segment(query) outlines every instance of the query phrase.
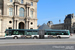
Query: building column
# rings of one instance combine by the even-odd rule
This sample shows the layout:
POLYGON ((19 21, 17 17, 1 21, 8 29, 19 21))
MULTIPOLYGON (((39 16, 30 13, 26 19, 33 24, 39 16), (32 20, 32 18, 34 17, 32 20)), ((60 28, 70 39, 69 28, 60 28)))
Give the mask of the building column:
POLYGON ((28 22, 28 30, 29 28, 29 20, 28 22))
POLYGON ((13 23, 13 30, 14 28, 14 16, 12 17, 13 23))
POLYGON ((26 29, 26 19, 25 22, 24 28, 26 29))
POLYGON ((18 11, 17 13, 18 9, 17 11, 18 8, 18 5, 16 5, 16 15, 18 15, 18 11))
POLYGON ((14 29, 17 29, 17 20, 14 20, 14 29))
POLYGON ((29 6, 28 8, 28 17, 29 15, 29 6))
POLYGON ((19 29, 19 23, 17 19, 17 29, 19 29))
POLYGON ((15 4, 15 17, 16 15, 16 8, 17 6, 15 4))
POLYGON ((28 29, 28 21, 26 21, 26 25, 25 28, 28 29))
POLYGON ((28 9, 26 4, 25 9, 26 7, 26 12, 25 23, 25 29, 28 29, 28 23, 27 19, 28 15, 28 9))
POLYGON ((27 14, 27 18, 28 16, 28 6, 27 9, 27 13, 26 11, 27 14))
POLYGON ((28 19, 26 20, 25 21, 25 29, 29 29, 29 23, 30 23, 28 19))
POLYGON ((16 29, 16 20, 14 20, 14 29, 16 29))
POLYGON ((16 30, 17 28, 17 19, 16 21, 16 30))
POLYGON ((0 34, 1 32, 1 18, 0 20, 0 34))
POLYGON ((25 12, 27 18, 27 6, 25 6, 26 10, 26 14, 25 12))
POLYGON ((29 15, 29 7, 26 7, 26 17, 30 16, 29 15))
POLYGON ((18 6, 14 5, 14 16, 16 16, 16 10, 17 8, 16 7, 18 6))
POLYGON ((1 32, 0 36, 4 35, 3 34, 3 19, 0 19, 0 34, 1 32))

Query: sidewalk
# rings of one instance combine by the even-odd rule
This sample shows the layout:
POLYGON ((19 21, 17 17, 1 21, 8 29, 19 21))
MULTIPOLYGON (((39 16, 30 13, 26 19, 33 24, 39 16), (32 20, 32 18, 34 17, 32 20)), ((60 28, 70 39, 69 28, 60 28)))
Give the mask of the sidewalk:
POLYGON ((70 35, 70 38, 75 38, 75 34, 74 33, 71 37, 70 35))
POLYGON ((6 37, 0 37, 0 39, 4 39, 6 37))

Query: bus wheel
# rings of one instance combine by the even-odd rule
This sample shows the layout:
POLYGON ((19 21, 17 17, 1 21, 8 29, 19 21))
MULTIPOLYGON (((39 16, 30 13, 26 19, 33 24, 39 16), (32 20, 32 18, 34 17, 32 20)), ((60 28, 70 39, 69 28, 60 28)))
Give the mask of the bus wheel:
POLYGON ((36 35, 34 38, 35 39, 37 39, 36 35))
POLYGON ((17 35, 16 37, 15 35, 14 39, 18 39, 17 35))
POLYGON ((57 38, 61 38, 59 35, 57 38))

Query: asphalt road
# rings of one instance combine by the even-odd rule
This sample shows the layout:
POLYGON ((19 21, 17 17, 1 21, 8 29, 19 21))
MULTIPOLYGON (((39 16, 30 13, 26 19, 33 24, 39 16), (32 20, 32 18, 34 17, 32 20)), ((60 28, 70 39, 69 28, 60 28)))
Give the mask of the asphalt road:
POLYGON ((58 44, 54 45, 20 45, 14 46, 16 45, 10 46, 0 46, 0 50, 75 50, 75 44, 64 44, 56 45, 58 44))
POLYGON ((0 39, 0 50, 75 50, 75 39, 0 39))
POLYGON ((0 39, 0 43, 1 47, 3 44, 4 46, 7 45, 40 45, 53 44, 75 44, 75 39, 0 39))

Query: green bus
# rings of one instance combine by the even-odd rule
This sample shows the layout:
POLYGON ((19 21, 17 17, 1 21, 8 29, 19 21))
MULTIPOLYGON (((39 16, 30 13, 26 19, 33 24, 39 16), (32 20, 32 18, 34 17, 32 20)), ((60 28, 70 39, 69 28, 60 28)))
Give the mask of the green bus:
POLYGON ((8 38, 18 39, 19 38, 39 38, 38 31, 39 30, 34 30, 30 29, 32 30, 24 29, 7 29, 5 32, 5 37, 8 38))
POLYGON ((50 29, 46 29, 45 32, 44 38, 45 36, 45 38, 49 38, 53 37, 54 39, 54 37, 59 38, 69 38, 70 37, 70 33, 69 30, 58 30, 50 29))
POLYGON ((29 38, 38 39, 51 38, 63 38, 64 37, 69 38, 70 36, 70 34, 69 30, 60 30, 48 29, 43 30, 33 29, 7 29, 5 32, 5 37, 8 38, 18 39, 19 38, 25 38, 25 39, 29 38))

